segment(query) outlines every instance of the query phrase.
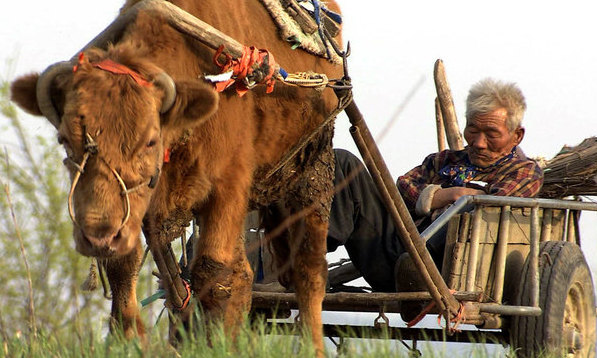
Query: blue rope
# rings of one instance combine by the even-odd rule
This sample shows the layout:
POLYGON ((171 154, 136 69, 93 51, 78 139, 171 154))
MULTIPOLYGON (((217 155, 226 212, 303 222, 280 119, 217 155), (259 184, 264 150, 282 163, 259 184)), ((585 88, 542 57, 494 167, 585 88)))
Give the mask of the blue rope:
MULTIPOLYGON (((323 4, 319 3, 320 10, 324 12, 334 21, 339 24, 342 24, 342 16, 339 14, 330 10, 323 4)), ((302 2, 307 1, 309 0, 299 0, 299 2, 302 2)))
POLYGON ((316 23, 318 27, 318 32, 325 48, 326 50, 326 54, 330 59, 332 58, 331 54, 327 45, 327 41, 323 30, 323 27, 321 23, 320 4, 319 0, 311 0, 312 3, 314 7, 314 18, 316 23))
POLYGON ((157 292, 148 297, 140 301, 142 307, 144 307, 157 300, 161 298, 165 298, 166 293, 164 289, 158 289, 157 292))
POLYGON ((332 20, 339 24, 342 24, 342 19, 341 15, 332 11, 328 9, 325 5, 321 4, 321 10, 327 14, 332 20))

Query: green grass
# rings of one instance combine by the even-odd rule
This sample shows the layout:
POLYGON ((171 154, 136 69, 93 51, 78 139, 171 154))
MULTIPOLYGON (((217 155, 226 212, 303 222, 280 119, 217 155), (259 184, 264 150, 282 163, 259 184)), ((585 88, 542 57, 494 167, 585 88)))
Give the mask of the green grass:
MULTIPOLYGON (((1 339, 0 357, 159 357, 251 357, 260 358, 283 357, 314 357, 314 351, 309 339, 303 339, 287 329, 274 325, 269 334, 263 320, 257 320, 250 324, 246 323, 242 326, 236 340, 227 337, 220 326, 210 325, 211 339, 208 340, 205 326, 198 327, 194 334, 182 333, 183 337, 175 349, 168 342, 166 329, 161 324, 155 327, 149 332, 145 342, 138 339, 126 340, 116 334, 107 334, 94 331, 77 332, 72 338, 61 338, 51 332, 40 332, 36 337, 31 339, 23 335, 1 339)), ((325 354, 329 357, 357 357, 361 358, 396 357, 412 357, 400 341, 381 339, 360 339, 345 337, 343 349, 338 353, 335 346, 328 341, 325 354)), ((444 343, 419 342, 418 347, 423 357, 443 358, 464 357, 476 358, 505 357, 514 357, 511 352, 500 350, 493 350, 480 343, 472 345, 459 344, 456 352, 444 343)))
POLYGON ((149 333, 147 339, 143 341, 138 339, 126 340, 116 334, 101 335, 96 332, 87 332, 81 333, 69 340, 61 340, 55 335, 45 332, 39 333, 35 339, 29 339, 23 336, 18 336, 2 341, 2 347, 0 356, 13 357, 264 357, 288 357, 292 356, 309 357, 315 355, 312 346, 296 336, 274 329, 273 334, 265 334, 265 325, 261 323, 256 323, 251 325, 247 324, 242 327, 238 336, 235 341, 226 336, 220 326, 210 326, 211 338, 208 343, 205 327, 199 327, 194 335, 184 334, 176 349, 169 344, 167 338, 167 332, 156 329, 149 333))

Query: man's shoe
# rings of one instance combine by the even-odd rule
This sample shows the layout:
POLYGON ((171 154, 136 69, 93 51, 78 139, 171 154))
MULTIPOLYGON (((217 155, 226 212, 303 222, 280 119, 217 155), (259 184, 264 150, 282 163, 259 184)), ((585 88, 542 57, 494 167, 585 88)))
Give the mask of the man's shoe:
MULTIPOLYGON (((394 272, 396 287, 397 292, 413 292, 426 291, 427 287, 415 265, 408 253, 402 253, 396 262, 394 272)), ((423 309, 427 303, 426 301, 401 301, 400 314, 402 319, 407 323, 413 320, 423 309)))
POLYGON ((413 261, 408 253, 402 253, 399 257, 395 265, 394 274, 397 292, 411 292, 426 291, 427 287, 413 261))

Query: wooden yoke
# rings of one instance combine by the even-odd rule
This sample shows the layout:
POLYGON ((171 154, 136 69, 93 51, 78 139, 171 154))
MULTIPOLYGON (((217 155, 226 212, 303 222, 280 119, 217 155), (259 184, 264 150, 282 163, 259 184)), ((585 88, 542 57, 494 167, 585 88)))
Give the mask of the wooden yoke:
MULTIPOLYGON (((367 167, 398 230, 401 241, 407 251, 411 257, 428 288, 432 298, 438 306, 448 322, 458 315, 460 305, 447 286, 426 248, 424 240, 420 236, 415 224, 394 182, 374 140, 355 102, 352 99, 345 111, 352 125, 350 131, 367 167)), ((345 95, 344 91, 336 91, 337 96, 342 99, 345 95)))
MULTIPOLYGON (((142 11, 155 16, 159 16, 166 20, 171 26, 180 32, 193 38, 201 42, 216 51, 223 44, 226 48, 226 52, 234 58, 238 58, 242 57, 243 51, 243 45, 227 35, 171 3, 163 0, 145 0, 136 4, 118 17, 103 31, 93 39, 71 59, 76 59, 78 53, 92 47, 104 48, 109 43, 117 42, 126 27, 135 20, 139 12, 142 11)), ((280 70, 278 65, 276 71, 280 70)))

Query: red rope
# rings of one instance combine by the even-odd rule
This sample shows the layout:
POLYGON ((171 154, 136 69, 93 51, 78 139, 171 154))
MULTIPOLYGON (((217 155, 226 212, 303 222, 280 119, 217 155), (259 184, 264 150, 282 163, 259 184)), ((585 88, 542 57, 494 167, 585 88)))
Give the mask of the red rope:
POLYGON ((183 300, 182 305, 180 308, 176 308, 176 309, 181 311, 185 309, 188 305, 190 301, 190 299, 192 295, 191 288, 188 282, 184 279, 182 279, 182 281, 184 285, 187 292, 187 297, 183 300))
MULTIPOLYGON (((458 327, 465 319, 464 310, 464 306, 461 302, 457 313, 455 317, 451 318, 447 325, 448 330, 452 333, 458 331, 459 331, 458 327)), ((418 323, 430 312, 433 307, 435 307, 435 301, 432 300, 416 317, 407 323, 407 327, 409 328, 416 325, 418 323)), ((441 325, 441 312, 438 316, 438 325, 442 326, 441 325)), ((456 290, 449 290, 453 294, 456 290)))
MULTIPOLYGON (((463 303, 459 303, 460 305, 457 313, 455 317, 451 318, 449 322, 447 322, 447 327, 449 332, 452 333, 456 332, 460 332, 460 329, 458 329, 459 325, 465 320, 464 307, 463 303)), ((442 326, 441 325, 441 320, 442 316, 440 313, 438 316, 438 325, 442 326)))
POLYGON ((79 65, 83 63, 84 56, 84 52, 80 52, 78 56, 78 63, 73 66, 73 73, 74 73, 78 70, 79 66, 79 65))
POLYGON ((273 77, 275 70, 275 60, 272 54, 267 50, 244 46, 242 55, 240 59, 233 59, 230 55, 223 53, 224 47, 222 44, 216 52, 214 58, 214 62, 220 69, 222 73, 232 71, 232 77, 228 80, 215 83, 216 91, 222 92, 236 82, 236 90, 239 96, 243 96, 250 88, 247 85, 249 81, 255 81, 255 84, 266 84, 266 93, 271 93, 274 87, 275 81, 273 77), (226 59, 223 63, 218 60, 221 55, 225 55, 226 59))
POLYGON ((407 327, 409 328, 416 325, 418 323, 423 319, 426 315, 435 305, 435 301, 432 300, 417 316, 407 323, 407 327))

